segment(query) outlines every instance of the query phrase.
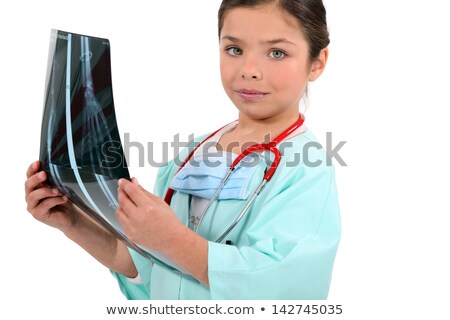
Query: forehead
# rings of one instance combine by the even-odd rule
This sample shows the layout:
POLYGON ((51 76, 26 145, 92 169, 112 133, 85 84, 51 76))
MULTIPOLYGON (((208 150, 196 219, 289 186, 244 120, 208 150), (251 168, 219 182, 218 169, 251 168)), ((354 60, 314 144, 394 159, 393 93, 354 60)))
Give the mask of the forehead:
POLYGON ((231 9, 225 13, 221 32, 221 36, 228 35, 239 37, 248 37, 253 39, 270 38, 278 38, 280 37, 293 39, 304 39, 304 35, 300 24, 294 16, 274 5, 265 5, 254 7, 239 7, 231 9))

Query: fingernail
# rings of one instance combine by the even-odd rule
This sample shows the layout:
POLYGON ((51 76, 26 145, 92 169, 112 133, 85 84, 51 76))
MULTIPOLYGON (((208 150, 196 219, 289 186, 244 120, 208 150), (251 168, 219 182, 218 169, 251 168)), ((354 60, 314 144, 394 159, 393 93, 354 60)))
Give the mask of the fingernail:
POLYGON ((57 195, 59 192, 56 188, 53 188, 52 191, 53 194, 57 195))
POLYGON ((123 184, 123 179, 119 179, 118 183, 119 187, 123 184))
POLYGON ((62 198, 65 202, 66 200, 67 202, 68 198, 67 196, 63 196, 62 198))
POLYGON ((39 174, 39 178, 44 179, 45 177, 45 172, 40 172, 39 174))

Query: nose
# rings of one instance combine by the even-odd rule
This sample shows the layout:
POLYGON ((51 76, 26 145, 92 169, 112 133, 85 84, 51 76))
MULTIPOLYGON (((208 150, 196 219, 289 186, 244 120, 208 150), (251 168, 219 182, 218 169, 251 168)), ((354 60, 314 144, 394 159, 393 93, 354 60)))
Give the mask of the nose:
POLYGON ((257 61, 254 57, 247 55, 247 56, 244 60, 243 58, 243 63, 241 71, 241 78, 244 80, 261 80, 262 78, 262 73, 259 65, 257 61))

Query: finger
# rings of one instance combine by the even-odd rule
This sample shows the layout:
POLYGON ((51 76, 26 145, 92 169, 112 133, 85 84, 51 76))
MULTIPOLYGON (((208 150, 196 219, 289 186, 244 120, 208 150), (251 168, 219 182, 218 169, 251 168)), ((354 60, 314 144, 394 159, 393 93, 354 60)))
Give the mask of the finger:
POLYGON ((127 225, 129 221, 129 217, 127 215, 121 208, 122 207, 118 207, 118 208, 115 213, 116 216, 120 223, 125 226, 126 225, 127 225))
POLYGON ((140 189, 147 195, 153 198, 157 198, 157 196, 143 188, 144 187, 139 186, 140 189))
POLYGON ((35 174, 26 180, 25 185, 25 192, 27 196, 30 193, 34 190, 35 190, 38 185, 46 180, 47 177, 45 172, 43 171, 40 172, 35 174))
POLYGON ((122 189, 120 189, 118 193, 118 197, 119 207, 126 215, 132 215, 135 211, 137 208, 136 204, 134 203, 122 189))
POLYGON ((58 205, 62 205, 68 201, 68 198, 65 196, 61 197, 57 197, 47 198, 44 200, 37 206, 32 210, 29 212, 33 215, 32 216, 39 220, 42 220, 42 217, 47 214, 49 210, 58 205))
POLYGON ((135 177, 134 176, 131 180, 132 183, 137 186, 147 195, 154 198, 156 197, 158 196, 156 196, 142 187, 139 183, 137 178, 135 177))
POLYGON ((142 186, 138 185, 140 186, 138 186, 139 188, 145 195, 147 197, 151 200, 154 201, 158 201, 162 199, 156 195, 155 195, 142 187, 142 186))
POLYGON ((158 197, 156 196, 142 187, 139 183, 137 178, 136 177, 132 177, 134 178, 131 178, 131 182, 135 185, 139 187, 142 191, 144 191, 145 194, 152 197, 158 197))
POLYGON ((148 201, 148 197, 141 187, 140 187, 125 179, 120 179, 119 181, 119 185, 120 191, 123 191, 128 196, 130 200, 136 204, 136 206, 140 206, 144 207, 147 203, 148 201))
POLYGON ((31 209, 37 206, 43 199, 48 198, 59 196, 62 196, 58 190, 54 188, 55 189, 47 188, 40 188, 36 190, 35 190, 30 193, 26 199, 28 204, 28 208, 31 209))
POLYGON ((29 178, 36 173, 37 173, 40 167, 40 163, 39 161, 35 161, 28 167, 26 175, 28 179, 29 178))

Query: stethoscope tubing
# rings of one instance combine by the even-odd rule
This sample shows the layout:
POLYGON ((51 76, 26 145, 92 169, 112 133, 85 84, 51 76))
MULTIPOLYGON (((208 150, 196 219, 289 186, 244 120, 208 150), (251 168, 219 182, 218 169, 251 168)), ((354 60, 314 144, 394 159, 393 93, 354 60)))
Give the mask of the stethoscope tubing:
MULTIPOLYGON (((300 113, 298 120, 269 143, 263 143, 251 145, 238 155, 231 165, 227 173, 211 198, 203 210, 200 216, 199 221, 194 231, 197 233, 203 219, 207 211, 218 196, 226 183, 242 159, 252 153, 266 150, 274 154, 274 158, 270 166, 265 173, 263 179, 254 192, 249 200, 239 214, 227 229, 215 242, 220 243, 229 234, 245 215, 264 187, 271 179, 275 173, 281 160, 281 153, 277 147, 278 144, 285 139, 300 127, 301 127, 304 121, 304 115, 300 113)), ((194 148, 178 169, 177 173, 181 170, 192 157, 197 149, 206 141, 208 140, 224 128, 224 126, 210 135, 194 148)), ((169 188, 165 196, 165 200, 169 205, 174 192, 174 189, 169 188)))
POLYGON ((229 234, 240 221, 244 216, 247 212, 248 210, 256 199, 256 198, 262 190, 265 185, 268 182, 264 179, 263 179, 250 199, 246 204, 239 215, 233 222, 229 227, 215 242, 218 243, 222 242, 225 237, 229 234))

